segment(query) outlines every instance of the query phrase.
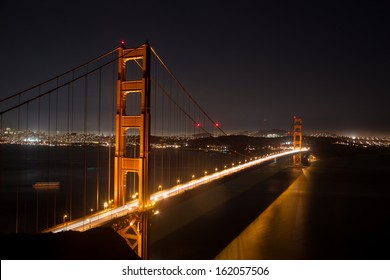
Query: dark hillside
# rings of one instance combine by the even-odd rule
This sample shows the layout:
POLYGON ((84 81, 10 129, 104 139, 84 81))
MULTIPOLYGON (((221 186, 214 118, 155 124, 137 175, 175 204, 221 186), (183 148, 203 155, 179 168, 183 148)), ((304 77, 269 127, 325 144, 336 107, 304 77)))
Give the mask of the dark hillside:
POLYGON ((136 253, 127 245, 126 241, 111 228, 107 227, 94 228, 84 232, 68 231, 57 233, 51 233, 29 234, 22 233, 14 234, 0 234, 1 260, 10 260, 133 260, 140 259, 136 253))

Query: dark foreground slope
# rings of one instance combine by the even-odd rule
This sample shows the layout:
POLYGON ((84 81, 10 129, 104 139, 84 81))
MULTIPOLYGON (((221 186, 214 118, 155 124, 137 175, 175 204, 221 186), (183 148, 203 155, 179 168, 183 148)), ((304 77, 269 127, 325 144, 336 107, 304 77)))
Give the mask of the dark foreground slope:
POLYGON ((111 228, 107 227, 94 228, 84 232, 70 231, 55 233, 27 234, 22 233, 14 234, 4 234, 0 235, 0 254, 2 260, 95 260, 119 260, 140 259, 136 253, 129 247, 124 239, 111 228))

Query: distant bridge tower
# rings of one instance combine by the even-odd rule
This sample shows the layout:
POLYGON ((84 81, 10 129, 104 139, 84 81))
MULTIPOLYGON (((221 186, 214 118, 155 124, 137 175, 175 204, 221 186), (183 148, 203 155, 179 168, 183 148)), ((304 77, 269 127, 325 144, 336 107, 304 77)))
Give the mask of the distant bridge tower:
POLYGON ((147 42, 138 48, 126 49, 123 45, 118 48, 118 74, 116 116, 116 140, 114 170, 114 207, 124 206, 129 195, 126 194, 127 179, 127 173, 131 172, 135 173, 138 179, 139 210, 137 214, 137 218, 121 233, 126 239, 132 249, 143 259, 148 259, 149 235, 149 215, 150 199, 148 179, 148 168, 150 125, 150 46, 147 42), (129 129, 139 129, 139 142, 140 146, 138 154, 129 157, 126 153, 126 134, 129 129), (126 98, 128 94, 139 94, 140 98, 140 110, 138 115, 126 115, 126 98), (131 73, 127 68, 127 62, 134 62, 142 68, 142 77, 129 77, 131 73))
MULTIPOLYGON (((294 116, 293 129, 293 148, 301 150, 302 148, 302 118, 298 118, 294 116)), ((301 166, 302 164, 302 154, 300 153, 293 155, 293 162, 294 166, 301 166)))

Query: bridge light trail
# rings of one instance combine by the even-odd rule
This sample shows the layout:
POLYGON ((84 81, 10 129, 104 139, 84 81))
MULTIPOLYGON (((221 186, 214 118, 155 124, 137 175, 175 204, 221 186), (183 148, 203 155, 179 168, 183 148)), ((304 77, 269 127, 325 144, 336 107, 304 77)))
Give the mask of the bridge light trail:
MULTIPOLYGON (((177 185, 165 190, 158 191, 158 192, 151 195, 150 199, 153 205, 161 200, 178 195, 188 190, 193 189, 205 184, 232 174, 253 166, 281 157, 307 151, 310 149, 308 148, 302 148, 301 150, 297 149, 269 155, 262 157, 257 157, 248 162, 228 168, 222 170, 211 174, 207 174, 199 179, 193 179, 188 182, 180 184, 180 179, 177 185)), ((57 233, 65 230, 84 231, 90 228, 110 221, 114 218, 118 218, 138 211, 139 203, 137 199, 135 199, 120 207, 114 208, 106 208, 102 211, 96 212, 88 217, 85 217, 66 222, 66 224, 61 224, 46 230, 42 232, 50 232, 57 233)), ((154 213, 158 213, 157 209, 154 213)))

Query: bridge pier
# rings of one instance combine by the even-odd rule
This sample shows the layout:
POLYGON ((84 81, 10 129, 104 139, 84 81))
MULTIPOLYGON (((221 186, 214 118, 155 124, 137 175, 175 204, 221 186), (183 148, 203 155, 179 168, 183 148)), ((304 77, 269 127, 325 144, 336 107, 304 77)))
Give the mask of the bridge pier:
POLYGON ((126 215, 120 217, 116 217, 105 224, 104 227, 110 227, 114 229, 121 237, 125 239, 130 248, 139 256, 143 259, 147 259, 149 257, 148 255, 150 242, 149 237, 150 236, 149 229, 150 216, 154 214, 154 209, 151 208, 147 211, 139 212, 139 211, 130 213, 126 215))
POLYGON ((149 212, 135 212, 137 213, 129 214, 120 218, 115 219, 115 221, 111 222, 111 227, 120 235, 124 238, 131 249, 137 253, 140 257, 144 259, 143 252, 147 252, 148 250, 149 239, 142 240, 143 232, 149 238, 149 234, 143 231, 148 230, 149 227, 144 225, 148 222, 148 218, 149 212))

